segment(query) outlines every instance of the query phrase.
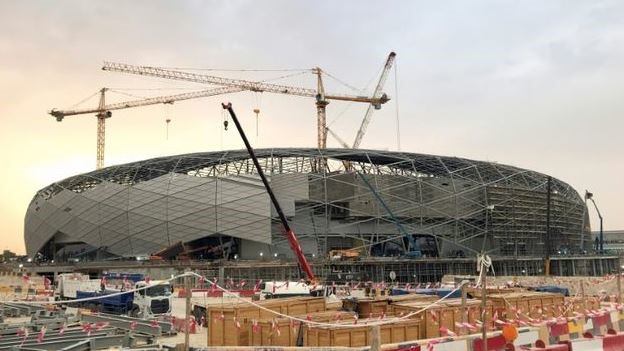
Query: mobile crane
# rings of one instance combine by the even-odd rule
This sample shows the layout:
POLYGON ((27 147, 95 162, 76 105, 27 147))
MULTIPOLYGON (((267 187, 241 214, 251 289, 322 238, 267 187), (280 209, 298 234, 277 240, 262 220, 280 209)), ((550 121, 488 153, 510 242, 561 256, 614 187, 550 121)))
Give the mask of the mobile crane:
POLYGON ((285 235, 291 248, 297 259, 299 267, 305 274, 307 282, 314 285, 317 283, 317 279, 310 265, 306 258, 295 234, 291 228, 277 199, 275 196, 261 167, 253 149, 247 138, 237 117, 232 107, 231 103, 226 104, 222 104, 224 109, 228 111, 241 137, 258 173, 282 224, 285 235))
POLYGON ((399 220, 374 188, 362 173, 357 172, 358 175, 369 189, 379 203, 388 214, 400 233, 408 240, 408 245, 405 251, 405 257, 410 258, 418 258, 422 257, 422 252, 420 246, 410 233, 409 234, 399 220))

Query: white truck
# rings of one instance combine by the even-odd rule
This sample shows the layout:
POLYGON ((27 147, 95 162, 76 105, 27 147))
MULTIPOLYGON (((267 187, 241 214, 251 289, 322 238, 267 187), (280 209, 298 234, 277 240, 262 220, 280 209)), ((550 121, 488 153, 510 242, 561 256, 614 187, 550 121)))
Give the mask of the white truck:
POLYGON ((88 275, 76 273, 69 274, 61 274, 55 278, 54 293, 56 300, 88 299, 88 301, 73 303, 70 307, 82 307, 113 314, 124 314, 147 319, 171 313, 173 298, 171 283, 165 281, 152 281, 148 284, 145 280, 138 281, 126 287, 122 283, 121 288, 110 288, 102 285, 102 279, 90 279, 88 275), (142 289, 137 291, 109 296, 109 295, 133 289, 142 289))
POLYGON ((149 285, 146 281, 139 281, 134 284, 134 289, 139 289, 147 286, 151 287, 134 292, 132 303, 132 307, 129 312, 129 315, 134 317, 151 318, 162 315, 170 315, 173 301, 173 290, 171 284, 166 281, 150 281, 149 285))
POLYGON ((60 300, 77 299, 77 291, 94 292, 101 290, 100 279, 90 279, 89 275, 78 273, 63 273, 55 277, 54 286, 54 296, 55 300, 60 300))

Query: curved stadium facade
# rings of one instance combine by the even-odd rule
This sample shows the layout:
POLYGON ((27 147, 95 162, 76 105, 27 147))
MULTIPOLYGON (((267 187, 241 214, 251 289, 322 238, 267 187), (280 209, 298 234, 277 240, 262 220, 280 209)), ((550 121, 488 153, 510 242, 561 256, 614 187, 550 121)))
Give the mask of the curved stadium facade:
MULTIPOLYGON (((374 256, 392 256, 405 254, 409 243, 401 233, 400 226, 419 243, 425 255, 442 257, 471 256, 485 246, 491 255, 522 256, 543 256, 547 250, 576 253, 591 246, 589 224, 583 199, 570 185, 553 178, 550 182, 550 206, 547 206, 548 175, 502 164, 458 158, 399 152, 341 149, 288 149, 256 149, 262 166, 307 255, 325 255, 332 249, 361 248, 362 254, 374 256), (550 209, 550 232, 547 236, 547 209, 550 209)), ((272 255, 287 257, 291 255, 276 214, 246 151, 238 150, 177 155, 114 166, 68 178, 39 190, 29 205, 25 219, 25 241, 28 255, 60 260, 83 256, 95 257, 148 255, 177 243, 184 243, 193 255, 202 258, 225 258, 234 256, 249 259, 272 255)))

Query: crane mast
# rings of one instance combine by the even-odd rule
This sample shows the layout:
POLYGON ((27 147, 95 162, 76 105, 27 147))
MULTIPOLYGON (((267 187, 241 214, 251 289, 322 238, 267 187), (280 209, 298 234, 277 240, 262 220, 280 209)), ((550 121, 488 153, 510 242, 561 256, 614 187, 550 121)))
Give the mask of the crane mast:
POLYGON ((235 87, 256 92, 266 92, 316 98, 317 114, 317 145, 320 150, 326 148, 326 107, 329 100, 347 101, 367 103, 372 105, 377 109, 390 100, 386 94, 379 93, 377 97, 358 96, 339 94, 325 94, 321 76, 322 72, 318 67, 312 70, 317 75, 318 83, 317 90, 300 87, 296 87, 269 83, 227 78, 196 73, 172 70, 163 68, 147 66, 139 66, 121 63, 105 62, 102 68, 103 70, 162 78, 225 86, 235 87))
POLYGON ((100 92, 100 98, 98 108, 99 112, 96 114, 97 120, 97 139, 96 154, 96 169, 101 169, 104 164, 105 133, 105 120, 111 116, 111 112, 104 110, 105 102, 105 93, 107 90, 106 88, 102 88, 100 92))
POLYGON ((317 115, 317 145, 319 149, 325 149, 326 147, 327 136, 326 131, 326 107, 329 103, 326 98, 322 78, 322 71, 319 67, 315 67, 314 71, 317 76, 317 93, 316 97, 317 115))

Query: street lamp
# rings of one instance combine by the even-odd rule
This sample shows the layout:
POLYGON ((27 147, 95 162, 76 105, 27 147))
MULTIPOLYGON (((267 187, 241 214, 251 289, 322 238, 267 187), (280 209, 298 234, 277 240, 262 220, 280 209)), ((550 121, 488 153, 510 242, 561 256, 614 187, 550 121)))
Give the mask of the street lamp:
POLYGON ((593 198, 593 194, 586 190, 585 196, 585 200, 591 200, 597 213, 599 217, 600 222, 599 243, 598 250, 601 255, 604 251, 604 247, 603 228, 603 218, 598 208, 594 199, 593 198))

